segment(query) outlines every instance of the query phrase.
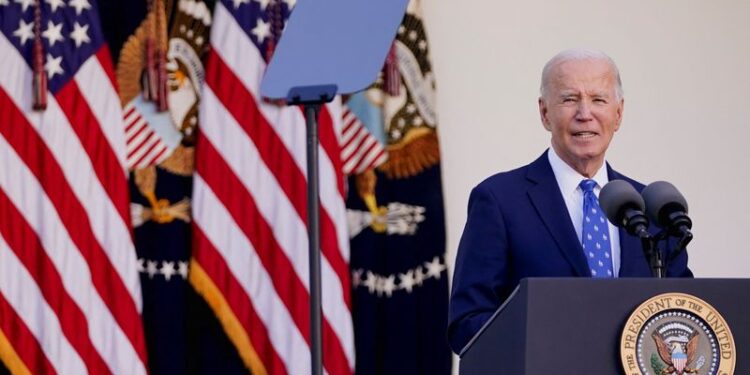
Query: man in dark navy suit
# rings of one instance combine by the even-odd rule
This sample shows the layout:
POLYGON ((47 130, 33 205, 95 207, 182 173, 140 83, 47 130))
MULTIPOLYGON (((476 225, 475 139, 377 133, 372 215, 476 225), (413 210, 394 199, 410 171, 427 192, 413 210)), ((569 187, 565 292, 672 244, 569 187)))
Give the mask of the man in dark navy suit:
MULTIPOLYGON (((619 72, 613 61, 606 55, 598 51, 575 49, 561 52, 545 65, 542 75, 541 94, 538 100, 539 111, 544 128, 551 133, 551 148, 530 164, 520 168, 491 176, 474 188, 469 199, 467 222, 458 249, 450 303, 448 337, 452 349, 458 353, 512 292, 523 277, 651 277, 650 269, 638 240, 608 222, 598 206, 598 193, 609 180, 620 179, 627 181, 640 191, 643 185, 614 171, 605 161, 605 153, 622 120, 624 101, 619 72)), ((668 266, 667 277, 692 277, 687 265, 687 254, 683 253, 668 266)))

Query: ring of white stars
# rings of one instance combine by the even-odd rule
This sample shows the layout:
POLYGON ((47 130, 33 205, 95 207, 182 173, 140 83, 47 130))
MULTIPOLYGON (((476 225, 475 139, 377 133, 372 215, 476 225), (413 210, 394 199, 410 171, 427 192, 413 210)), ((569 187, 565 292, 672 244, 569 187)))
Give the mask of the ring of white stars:
POLYGON ((188 275, 189 265, 187 261, 168 261, 148 260, 143 258, 139 258, 137 264, 137 271, 148 275, 149 279, 153 279, 157 275, 162 275, 166 281, 171 281, 173 276, 178 275, 184 280, 187 280, 188 275))
POLYGON ((433 278, 437 280, 441 279, 442 273, 446 271, 447 267, 441 260, 440 256, 435 256, 431 261, 427 261, 420 265, 403 273, 387 275, 380 275, 368 270, 359 269, 352 272, 352 283, 354 288, 361 286, 366 288, 370 294, 376 294, 379 296, 384 296, 391 297, 394 292, 399 290, 403 290, 410 294, 416 286, 422 286, 425 281, 433 278), (396 283, 396 277, 398 277, 398 283, 396 283))

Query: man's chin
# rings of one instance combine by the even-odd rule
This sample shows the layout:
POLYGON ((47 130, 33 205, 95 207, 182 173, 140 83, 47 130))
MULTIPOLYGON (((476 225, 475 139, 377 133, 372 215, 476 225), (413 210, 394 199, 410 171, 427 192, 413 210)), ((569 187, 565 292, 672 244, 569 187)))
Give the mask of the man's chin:
POLYGON ((582 161, 587 160, 595 160, 603 157, 606 148, 601 145, 600 142, 578 142, 570 146, 573 146, 569 148, 570 154, 574 157, 582 161))
POLYGON ((590 172, 592 167, 598 169, 603 162, 604 156, 602 152, 589 151, 591 152, 577 152, 571 155, 570 160, 574 165, 570 165, 578 171, 583 174, 583 169, 590 172))

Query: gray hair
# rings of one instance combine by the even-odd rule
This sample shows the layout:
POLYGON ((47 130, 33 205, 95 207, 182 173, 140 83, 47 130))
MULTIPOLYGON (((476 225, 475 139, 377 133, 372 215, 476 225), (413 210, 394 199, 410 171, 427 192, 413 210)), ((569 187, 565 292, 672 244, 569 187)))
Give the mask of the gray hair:
POLYGON ((575 48, 562 51, 549 60, 545 65, 543 69, 540 90, 540 95, 545 98, 546 87, 549 77, 550 72, 554 66, 567 61, 594 60, 599 60, 606 61, 610 66, 615 75, 616 81, 616 94, 618 100, 622 98, 624 94, 619 71, 614 61, 607 55, 601 51, 582 48, 575 48))

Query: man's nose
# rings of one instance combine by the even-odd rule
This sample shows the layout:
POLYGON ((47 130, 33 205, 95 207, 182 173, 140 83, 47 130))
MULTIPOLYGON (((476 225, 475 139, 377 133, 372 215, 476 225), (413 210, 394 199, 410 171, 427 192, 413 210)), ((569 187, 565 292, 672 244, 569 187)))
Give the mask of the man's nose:
POLYGON ((578 109, 576 115, 576 120, 581 121, 588 121, 593 119, 591 112, 591 104, 584 100, 580 100, 578 105, 578 109))

